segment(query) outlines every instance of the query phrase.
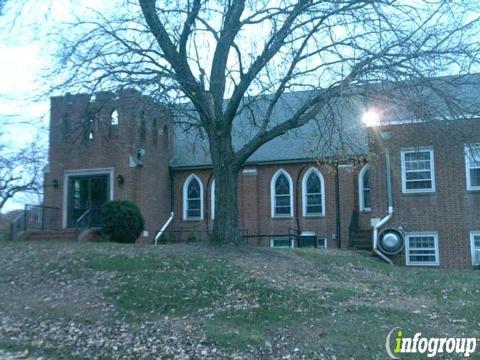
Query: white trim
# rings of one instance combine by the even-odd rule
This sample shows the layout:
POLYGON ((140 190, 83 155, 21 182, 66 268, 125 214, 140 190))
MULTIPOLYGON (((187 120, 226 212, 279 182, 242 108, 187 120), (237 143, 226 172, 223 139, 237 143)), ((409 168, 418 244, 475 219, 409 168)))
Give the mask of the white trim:
POLYGON ((480 120, 478 114, 467 113, 463 115, 434 116, 430 119, 424 120, 426 119, 413 119, 397 120, 380 123, 382 124, 368 125, 363 125, 367 127, 367 128, 372 127, 386 126, 395 125, 418 124, 425 123, 433 121, 446 121, 469 120, 480 120))
MULTIPOLYGON (((364 212, 369 212, 371 211, 371 207, 365 207, 364 204, 364 190, 365 190, 363 186, 363 178, 365 174, 370 168, 368 164, 367 164, 362 167, 362 168, 359 173, 358 177, 358 181, 359 201, 359 211, 364 212)), ((369 187, 370 195, 371 193, 371 188, 369 187)))
POLYGON ((407 234, 406 239, 405 248, 406 266, 438 266, 440 263, 439 253, 438 236, 438 232, 412 232, 407 234), (411 262, 409 258, 410 258, 409 254, 410 250, 410 237, 434 237, 435 262, 411 262))
POLYGON ((257 168, 243 168, 242 171, 243 174, 250 175, 257 175, 257 168))
POLYGON ((270 241, 270 248, 295 248, 295 242, 293 239, 283 238, 271 238, 270 241), (289 247, 283 246, 275 246, 275 241, 290 241, 290 245, 289 247))
POLYGON ((215 218, 215 179, 213 179, 211 183, 211 219, 214 220, 215 218))
POLYGON ((324 178, 321 172, 315 167, 311 167, 308 171, 306 171, 303 177, 302 182, 302 213, 303 217, 325 216, 325 191, 324 178), (321 190, 320 188, 322 198, 322 202, 321 204, 322 208, 322 212, 318 213, 307 213, 307 182, 308 178, 313 172, 320 178, 321 186, 321 190))
POLYGON ((204 216, 204 193, 203 186, 202 182, 198 176, 192 173, 185 180, 183 186, 183 197, 182 201, 183 207, 183 220, 203 220, 204 216), (199 182, 200 190, 200 217, 187 217, 187 196, 188 186, 191 180, 192 180, 195 179, 199 182))
POLYGON ((317 235, 317 248, 321 248, 326 250, 328 247, 328 239, 325 237, 318 237, 317 235), (318 246, 318 242, 319 240, 323 240, 324 242, 324 247, 320 247, 318 246))
POLYGON ((466 180, 466 186, 468 191, 480 190, 480 186, 472 186, 471 184, 470 169, 471 169, 470 160, 471 151, 470 151, 472 147, 479 147, 480 145, 480 144, 465 144, 464 147, 465 164, 466 180))
POLYGON ((271 218, 290 218, 294 216, 293 201, 293 182, 291 177, 284 169, 279 169, 273 176, 271 180, 270 189, 271 211, 271 218), (276 195, 275 190, 275 183, 277 179, 282 173, 286 176, 289 183, 290 192, 290 214, 286 214, 276 215, 275 212, 275 200, 276 202, 275 195, 276 195))
POLYGON ((401 164, 402 186, 402 192, 407 194, 412 193, 432 193, 436 191, 435 178, 434 153, 432 147, 420 147, 418 148, 405 148, 401 149, 401 164), (432 185, 430 189, 406 189, 406 178, 405 155, 407 153, 411 153, 413 152, 430 152, 430 173, 431 175, 430 180, 432 185))
POLYGON ((109 175, 109 182, 110 180, 109 189, 109 200, 114 200, 114 167, 109 168, 99 168, 85 169, 65 170, 63 178, 63 187, 62 224, 62 228, 67 228, 67 215, 68 199, 68 195, 69 177, 76 176, 101 175, 109 175))
POLYGON ((470 240, 471 258, 472 266, 480 266, 480 260, 479 262, 475 262, 476 256, 475 251, 476 249, 474 244, 475 236, 479 236, 480 238, 480 231, 470 231, 469 238, 470 236, 470 240))

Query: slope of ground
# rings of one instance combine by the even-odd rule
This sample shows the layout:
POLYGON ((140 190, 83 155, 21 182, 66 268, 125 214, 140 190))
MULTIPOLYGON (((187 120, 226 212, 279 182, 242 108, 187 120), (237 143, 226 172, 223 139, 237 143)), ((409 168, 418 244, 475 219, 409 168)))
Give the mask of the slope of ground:
POLYGON ((478 272, 392 267, 373 258, 348 252, 307 250, 284 251, 242 247, 214 247, 206 245, 190 245, 138 246, 98 243, 0 242, 0 358, 92 359, 205 358, 269 358, 386 359, 384 346, 387 333, 394 327, 401 326, 408 335, 419 331, 428 336, 476 336, 480 325, 480 287, 478 272))

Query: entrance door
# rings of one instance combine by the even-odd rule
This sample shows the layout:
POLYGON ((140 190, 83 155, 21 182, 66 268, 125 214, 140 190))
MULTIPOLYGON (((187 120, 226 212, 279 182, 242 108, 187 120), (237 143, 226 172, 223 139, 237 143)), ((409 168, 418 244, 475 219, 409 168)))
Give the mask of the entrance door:
POLYGON ((76 222, 87 210, 91 210, 88 216, 91 226, 96 226, 100 225, 99 211, 102 205, 109 200, 109 175, 90 175, 86 176, 73 176, 69 177, 68 190, 67 223, 68 227, 76 227, 76 222))

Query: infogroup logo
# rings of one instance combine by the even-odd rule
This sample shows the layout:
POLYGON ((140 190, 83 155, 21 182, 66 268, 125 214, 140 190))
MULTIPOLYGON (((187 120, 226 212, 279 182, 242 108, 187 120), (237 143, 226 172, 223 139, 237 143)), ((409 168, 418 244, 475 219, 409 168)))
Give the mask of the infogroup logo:
POLYGON ((452 337, 448 338, 441 337, 422 337, 422 333, 418 332, 412 337, 407 337, 401 328, 397 327, 389 332, 386 338, 385 347, 390 359, 400 359, 400 354, 426 354, 428 358, 432 358, 440 354, 442 355, 449 354, 456 354, 467 358, 476 351, 477 343, 477 338, 456 338, 452 337))

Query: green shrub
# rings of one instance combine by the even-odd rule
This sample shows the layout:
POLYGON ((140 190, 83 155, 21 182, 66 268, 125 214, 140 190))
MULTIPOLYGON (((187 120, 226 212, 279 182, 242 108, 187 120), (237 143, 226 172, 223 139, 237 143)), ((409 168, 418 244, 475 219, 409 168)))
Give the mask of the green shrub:
POLYGON ((133 202, 127 201, 109 201, 102 206, 101 213, 103 227, 102 228, 102 233, 109 237, 110 240, 121 243, 134 243, 144 229, 144 220, 138 207, 133 202))

